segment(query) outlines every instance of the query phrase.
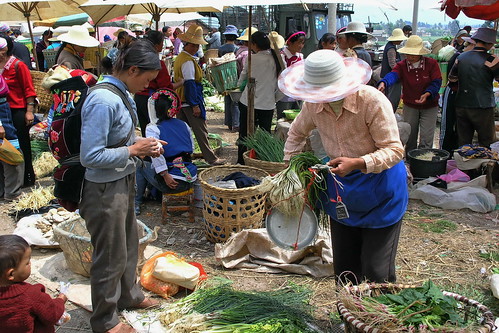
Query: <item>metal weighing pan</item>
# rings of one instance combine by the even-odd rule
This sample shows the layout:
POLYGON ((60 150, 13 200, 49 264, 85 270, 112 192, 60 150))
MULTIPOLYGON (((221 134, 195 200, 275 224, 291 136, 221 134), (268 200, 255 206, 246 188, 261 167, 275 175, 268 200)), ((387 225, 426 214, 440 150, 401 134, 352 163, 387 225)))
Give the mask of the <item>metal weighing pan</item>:
POLYGON ((271 240, 280 247, 287 250, 300 250, 311 244, 315 238, 318 230, 318 221, 314 212, 307 206, 305 205, 300 224, 300 216, 286 216, 277 209, 273 209, 266 217, 266 229, 271 240), (295 247, 295 242, 298 245, 295 247))

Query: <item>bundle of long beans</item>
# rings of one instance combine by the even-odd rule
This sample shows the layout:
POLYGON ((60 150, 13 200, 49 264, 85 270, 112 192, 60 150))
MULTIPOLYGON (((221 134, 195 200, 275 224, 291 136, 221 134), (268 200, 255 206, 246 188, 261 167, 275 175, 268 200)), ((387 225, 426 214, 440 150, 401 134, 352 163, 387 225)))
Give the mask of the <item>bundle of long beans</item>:
POLYGON ((159 319, 167 328, 169 333, 178 332, 226 333, 230 332, 251 333, 270 332, 274 333, 297 332, 317 332, 317 328, 312 328, 311 307, 308 303, 311 294, 310 290, 295 285, 288 287, 266 292, 252 292, 236 291, 227 282, 215 286, 200 288, 183 299, 172 304, 170 308, 160 314, 159 319))

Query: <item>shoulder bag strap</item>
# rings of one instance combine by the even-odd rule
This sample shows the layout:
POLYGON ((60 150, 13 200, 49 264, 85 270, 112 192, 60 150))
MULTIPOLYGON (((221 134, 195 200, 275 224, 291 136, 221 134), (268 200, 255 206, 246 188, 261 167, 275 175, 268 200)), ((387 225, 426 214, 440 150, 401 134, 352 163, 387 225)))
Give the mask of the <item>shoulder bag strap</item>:
POLYGON ((125 139, 114 145, 109 146, 108 148, 117 148, 125 145, 128 141, 132 135, 135 129, 135 125, 137 122, 137 117, 133 112, 133 108, 130 102, 124 92, 115 85, 111 83, 107 82, 103 82, 94 86, 90 88, 91 90, 100 89, 105 89, 110 91, 117 95, 121 98, 127 109, 132 119, 132 128, 125 139))

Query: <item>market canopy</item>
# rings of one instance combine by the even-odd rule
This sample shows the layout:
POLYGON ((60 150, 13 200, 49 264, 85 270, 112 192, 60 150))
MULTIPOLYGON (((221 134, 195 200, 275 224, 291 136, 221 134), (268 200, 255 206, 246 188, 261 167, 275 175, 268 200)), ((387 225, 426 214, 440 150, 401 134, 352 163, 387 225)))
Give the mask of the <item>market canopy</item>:
POLYGON ((167 13, 177 13, 202 11, 211 12, 219 12, 223 10, 222 6, 211 5, 206 5, 204 1, 193 0, 189 1, 185 0, 175 0, 171 1, 163 0, 150 1, 144 0, 91 0, 82 4, 80 8, 88 14, 96 25, 114 18, 120 16, 132 14, 142 14, 147 13, 151 14, 154 21, 156 21, 156 30, 158 27, 158 23, 162 14, 167 13))
POLYGON ((33 26, 42 26, 56 28, 62 26, 66 26, 81 25, 89 21, 89 16, 85 13, 81 13, 79 14, 68 15, 62 17, 54 18, 38 21, 33 22, 33 26))
POLYGON ((495 0, 442 0, 441 10, 444 11, 450 18, 456 19, 462 11, 467 17, 472 18, 493 21, 497 20, 499 17, 499 1, 495 0))
POLYGON ((83 13, 77 2, 70 0, 38 0, 34 1, 18 0, 0 0, 0 21, 22 21, 26 20, 31 21, 39 21, 47 19, 56 18, 73 14, 83 13))
MULTIPOLYGON (((20 0, 0 0, 0 20, 5 21, 17 21, 26 20, 28 25, 31 41, 34 48, 35 44, 32 31, 31 22, 33 20, 42 20, 64 16, 70 14, 83 13, 76 2, 71 0, 38 0, 34 1, 20 0)), ((36 52, 33 52, 37 69, 38 69, 38 62, 36 52)))

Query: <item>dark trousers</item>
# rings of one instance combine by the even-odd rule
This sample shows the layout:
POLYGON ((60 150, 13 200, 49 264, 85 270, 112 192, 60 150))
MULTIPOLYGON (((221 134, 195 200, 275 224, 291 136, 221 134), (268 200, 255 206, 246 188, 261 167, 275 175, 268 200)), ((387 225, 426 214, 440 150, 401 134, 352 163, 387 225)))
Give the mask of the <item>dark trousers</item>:
POLYGON ((368 228, 350 227, 340 223, 331 219, 331 227, 334 271, 340 283, 345 283, 351 280, 354 284, 358 284, 366 280, 377 283, 390 282, 396 282, 395 264, 395 260, 402 221, 400 221, 388 227, 376 229, 368 228))
POLYGON ((445 150, 452 154, 454 150, 458 148, 458 142, 456 126, 456 113, 455 100, 456 92, 447 86, 444 91, 443 98, 442 117, 440 131, 440 147, 445 150))
POLYGON ((147 124, 149 124, 150 121, 148 111, 148 102, 149 96, 147 95, 141 95, 135 94, 134 99, 135 102, 137 107, 137 114, 142 137, 145 137, 145 132, 147 124))
MULTIPOLYGON (((271 133, 272 120, 273 116, 273 110, 266 110, 254 109, 254 113, 255 127, 259 127, 271 133)), ((239 140, 247 137, 248 133, 247 118, 248 114, 248 110, 247 106, 239 102, 240 117, 239 140)), ((238 158, 237 163, 244 164, 243 153, 248 149, 243 145, 238 143, 238 158)))
POLYGON ((494 142, 496 138, 495 131, 494 112, 494 108, 468 108, 456 107, 456 108, 458 143, 459 147, 466 144, 472 144, 474 133, 476 130, 478 137, 478 142, 480 146, 486 147, 490 148, 490 144, 494 142))
POLYGON ((187 123, 191 128, 193 133, 204 158, 208 164, 211 164, 217 160, 217 157, 211 148, 209 144, 208 135, 208 130, 206 122, 204 118, 194 116, 192 106, 184 106, 177 115, 177 119, 179 119, 187 123))
POLYGON ((80 212, 86 223, 86 227, 90 234, 93 247, 92 263, 90 280, 93 312, 90 321, 93 332, 103 332, 112 328, 119 323, 118 310, 131 307, 138 304, 144 300, 144 296, 137 282, 136 269, 137 268, 139 239, 137 223, 134 210, 135 180, 135 174, 133 173, 123 178, 112 182, 102 183, 96 183, 85 180, 82 193, 80 212))
POLYGON ((27 126, 25 120, 25 115, 26 109, 20 109, 12 108, 12 119, 14 126, 16 129, 17 135, 19 142, 20 148, 23 154, 25 167, 24 170, 24 187, 30 186, 34 185, 35 181, 35 175, 32 162, 32 155, 30 139, 29 134, 29 130, 30 126, 27 126))

